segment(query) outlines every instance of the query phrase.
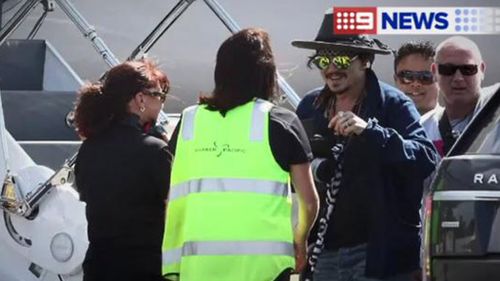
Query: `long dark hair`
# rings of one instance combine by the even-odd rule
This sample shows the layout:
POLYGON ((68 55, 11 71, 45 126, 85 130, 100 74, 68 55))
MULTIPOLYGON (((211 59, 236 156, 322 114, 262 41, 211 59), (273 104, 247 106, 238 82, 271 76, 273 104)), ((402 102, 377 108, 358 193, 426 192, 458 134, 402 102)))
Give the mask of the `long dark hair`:
POLYGON ((215 88, 211 96, 207 97, 200 97, 200 104, 207 104, 209 109, 223 111, 227 111, 237 106, 257 98, 268 100, 272 98, 276 91, 276 67, 273 54, 271 49, 269 36, 267 32, 258 28, 249 28, 240 31, 225 40, 218 50, 214 75, 215 83, 215 88))
POLYGON ((109 70, 102 82, 88 83, 80 89, 75 109, 75 124, 79 134, 85 138, 89 138, 98 134, 106 129, 115 122, 125 117, 128 113, 128 102, 133 99, 136 94, 144 90, 156 87, 158 83, 163 90, 170 85, 167 76, 158 68, 156 64, 149 60, 140 60, 138 61, 128 61, 118 65, 109 70))

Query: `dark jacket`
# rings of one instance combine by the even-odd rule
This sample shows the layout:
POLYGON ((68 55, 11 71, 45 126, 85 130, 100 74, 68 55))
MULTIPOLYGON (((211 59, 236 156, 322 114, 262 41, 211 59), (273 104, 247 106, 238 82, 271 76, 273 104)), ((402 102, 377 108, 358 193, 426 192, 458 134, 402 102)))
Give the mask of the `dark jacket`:
MULTIPOLYGON (((371 70, 367 70, 367 94, 362 102, 359 114, 361 118, 368 122, 368 126, 361 135, 352 137, 345 149, 342 182, 337 204, 350 207, 352 211, 361 211, 366 217, 367 240, 368 244, 366 270, 367 276, 380 278, 414 270, 419 268, 420 239, 419 234, 421 224, 419 214, 421 204, 423 180, 433 171, 437 162, 437 154, 431 141, 427 139, 423 129, 419 123, 419 115, 412 101, 394 87, 379 81, 371 70)), ((313 104, 322 89, 315 89, 304 97, 296 110, 300 119, 312 119, 320 132, 328 134, 333 134, 327 127, 328 121, 324 116, 324 111, 313 104)), ((335 224, 334 218, 331 223, 335 224)))
POLYGON ((143 133, 137 116, 133 115, 119 122, 101 134, 84 141, 79 151, 75 167, 76 185, 82 201, 86 202, 86 214, 88 222, 88 236, 90 244, 84 263, 84 280, 152 280, 161 275, 161 248, 164 226, 165 202, 169 187, 171 155, 167 150, 167 145, 161 140, 143 133))

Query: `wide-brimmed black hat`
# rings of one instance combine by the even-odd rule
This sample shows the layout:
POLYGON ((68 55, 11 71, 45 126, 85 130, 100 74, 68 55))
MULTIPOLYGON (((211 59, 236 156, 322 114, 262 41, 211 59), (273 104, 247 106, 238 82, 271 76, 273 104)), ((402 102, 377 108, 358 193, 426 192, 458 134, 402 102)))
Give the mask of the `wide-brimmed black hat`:
POLYGON ((291 42, 292 45, 299 48, 312 49, 316 50, 321 49, 329 49, 351 51, 363 53, 384 54, 391 54, 392 50, 386 45, 376 39, 372 39, 367 35, 344 35, 334 34, 333 28, 334 22, 333 9, 328 9, 325 14, 322 24, 314 41, 308 41, 296 40, 291 42))

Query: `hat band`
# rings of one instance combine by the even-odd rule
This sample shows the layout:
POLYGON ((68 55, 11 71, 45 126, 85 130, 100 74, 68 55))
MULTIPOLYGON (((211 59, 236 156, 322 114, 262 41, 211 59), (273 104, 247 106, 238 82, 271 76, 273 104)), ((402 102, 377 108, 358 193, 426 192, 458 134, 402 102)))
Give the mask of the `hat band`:
POLYGON ((346 40, 331 40, 331 38, 319 38, 319 37, 314 40, 316 41, 320 41, 333 43, 340 44, 350 45, 354 47, 356 46, 361 47, 366 47, 373 48, 375 44, 379 49, 391 51, 391 50, 388 46, 377 39, 373 38, 374 39, 365 38, 367 37, 353 38, 346 38, 346 40))

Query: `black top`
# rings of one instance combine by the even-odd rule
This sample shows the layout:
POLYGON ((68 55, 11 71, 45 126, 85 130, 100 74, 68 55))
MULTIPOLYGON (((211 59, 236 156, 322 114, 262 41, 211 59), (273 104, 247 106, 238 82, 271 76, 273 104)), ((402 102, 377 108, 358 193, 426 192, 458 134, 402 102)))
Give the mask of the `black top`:
POLYGON ((136 270, 156 274, 161 272, 161 248, 164 226, 165 202, 169 188, 171 159, 166 143, 161 140, 143 133, 137 116, 131 115, 102 134, 84 141, 80 148, 75 166, 76 184, 81 200, 87 203, 86 212, 88 223, 88 236, 90 243, 85 261, 110 260, 120 265, 130 272, 136 270))
MULTIPOLYGON (((314 157, 326 159, 317 168, 315 175, 317 179, 321 181, 316 184, 322 205, 320 212, 320 218, 324 216, 327 211, 325 200, 327 188, 325 184, 330 182, 335 172, 336 162, 333 158, 331 149, 335 143, 344 143, 343 173, 333 213, 331 217, 324 242, 326 250, 337 250, 341 247, 351 247, 368 242, 369 207, 370 205, 368 196, 364 196, 363 187, 368 185, 365 175, 358 171, 356 177, 352 177, 347 174, 361 166, 362 161, 366 167, 370 161, 364 159, 365 152, 358 139, 335 135, 328 125, 328 121, 324 116, 328 109, 323 106, 316 106, 312 101, 322 94, 322 90, 317 90, 312 100, 309 95, 307 100, 302 102, 298 111, 300 117, 307 116, 311 118, 302 120, 309 134, 314 157), (318 116, 310 116, 313 109, 318 116)), ((358 103, 351 111, 360 116, 362 108, 358 103)), ((310 243, 314 243, 318 238, 311 234, 310 243)), ((375 169, 363 169, 364 174, 375 169)), ((313 233, 317 233, 317 223, 313 233)))
MULTIPOLYGON (((290 165, 305 163, 311 161, 313 157, 307 135, 301 122, 296 115, 296 114, 284 108, 276 106, 273 106, 270 111, 269 118, 269 138, 270 145, 274 158, 283 170, 290 171, 290 165)), ((175 153, 177 139, 179 128, 181 122, 180 120, 169 143, 172 154, 175 153)))

